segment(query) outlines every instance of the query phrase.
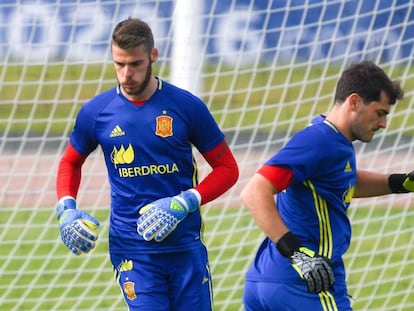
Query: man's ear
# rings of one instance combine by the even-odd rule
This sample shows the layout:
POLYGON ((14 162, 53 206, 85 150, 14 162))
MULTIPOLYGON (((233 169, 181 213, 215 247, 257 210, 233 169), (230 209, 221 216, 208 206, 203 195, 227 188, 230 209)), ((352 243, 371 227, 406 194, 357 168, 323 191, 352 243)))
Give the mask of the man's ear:
POLYGON ((157 48, 153 48, 151 52, 151 60, 152 62, 156 62, 158 59, 158 54, 159 56, 158 50, 157 48))
POLYGON ((360 95, 357 94, 357 93, 353 93, 348 96, 348 104, 351 110, 351 111, 355 111, 359 108, 362 103, 363 105, 363 100, 360 95))

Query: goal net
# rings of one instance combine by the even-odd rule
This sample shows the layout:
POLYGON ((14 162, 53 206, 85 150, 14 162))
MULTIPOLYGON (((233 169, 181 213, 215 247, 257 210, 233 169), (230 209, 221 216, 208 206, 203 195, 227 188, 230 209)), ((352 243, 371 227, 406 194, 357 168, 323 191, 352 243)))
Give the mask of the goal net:
MULTIPOLYGON (((216 310, 241 310, 244 277, 263 235, 240 202, 239 192, 253 173, 297 131, 304 127, 318 114, 328 112, 333 102, 334 87, 340 73, 353 61, 374 60, 394 79, 400 80, 405 91, 405 98, 392 109, 386 129, 377 134, 370 144, 355 143, 360 168, 381 172, 407 172, 414 169, 414 97, 414 12, 411 0, 342 0, 320 1, 200 0, 194 1, 176 0, 87 0, 83 1, 21 0, 1 0, 0 6, 0 310, 125 310, 108 256, 109 187, 106 178, 106 170, 100 151, 96 151, 86 160, 77 205, 101 221, 97 246, 90 254, 73 256, 61 242, 55 214, 55 179, 58 162, 66 145, 77 113, 84 102, 116 84, 109 46, 110 34, 116 23, 129 16, 141 17, 152 26, 160 56, 154 70, 157 75, 195 93, 204 100, 223 130, 239 164, 240 178, 237 184, 222 196, 202 208, 205 225, 204 235, 210 254, 216 310)), ((354 200, 348 213, 353 227, 352 244, 345 257, 349 292, 353 297, 355 310, 412 310, 414 306, 414 195, 408 194, 354 200)), ((209 167, 199 158, 200 177, 208 173, 209 167)))

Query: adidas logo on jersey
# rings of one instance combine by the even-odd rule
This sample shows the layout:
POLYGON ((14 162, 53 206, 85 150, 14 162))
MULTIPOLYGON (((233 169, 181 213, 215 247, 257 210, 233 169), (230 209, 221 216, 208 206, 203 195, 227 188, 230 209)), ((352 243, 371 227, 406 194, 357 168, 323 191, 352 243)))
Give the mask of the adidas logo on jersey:
POLYGON ((348 161, 344 169, 344 172, 349 173, 347 172, 352 172, 352 169, 349 161, 348 161))
POLYGON ((112 131, 110 134, 110 137, 116 137, 125 135, 125 133, 118 124, 112 131))

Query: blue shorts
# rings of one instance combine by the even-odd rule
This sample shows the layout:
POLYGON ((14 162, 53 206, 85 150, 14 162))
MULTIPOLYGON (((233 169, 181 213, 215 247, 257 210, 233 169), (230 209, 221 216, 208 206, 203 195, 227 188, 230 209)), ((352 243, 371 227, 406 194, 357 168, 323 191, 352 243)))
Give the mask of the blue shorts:
POLYGON ((111 253, 110 257, 116 273, 117 280, 121 288, 126 303, 131 311, 135 310, 144 311, 155 311, 186 310, 209 311, 213 310, 213 304, 212 283, 210 270, 207 253, 205 247, 189 250, 178 253, 144 254, 131 256, 123 256, 111 253))
POLYGON ((327 311, 352 311, 350 300, 347 295, 346 288, 339 288, 334 291, 328 291, 317 294, 307 292, 305 282, 303 285, 282 283, 260 282, 246 281, 243 298, 243 303, 246 311, 294 311, 298 310, 327 311))

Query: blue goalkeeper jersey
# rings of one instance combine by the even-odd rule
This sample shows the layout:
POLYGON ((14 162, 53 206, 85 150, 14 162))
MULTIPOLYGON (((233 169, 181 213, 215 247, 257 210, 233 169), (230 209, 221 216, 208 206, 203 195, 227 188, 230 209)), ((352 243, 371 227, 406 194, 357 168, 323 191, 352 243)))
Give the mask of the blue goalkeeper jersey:
MULTIPOLYGON (((337 130, 335 126, 320 115, 307 127, 293 136, 287 144, 265 163, 285 167, 293 171, 293 178, 290 185, 287 189, 276 196, 276 206, 285 224, 303 245, 332 260, 337 285, 345 286, 345 274, 342 257, 350 245, 351 231, 350 221, 347 216, 347 211, 354 193, 356 182, 356 165, 354 148, 344 135, 337 130)), ((247 274, 246 279, 252 281, 285 282, 303 282, 296 271, 291 267, 288 260, 280 255, 274 244, 267 237, 261 245, 256 256, 255 260, 247 274)))
POLYGON ((110 251, 132 254, 167 252, 194 248, 200 245, 202 222, 199 210, 192 213, 162 242, 145 241, 135 230, 140 208, 158 199, 176 195, 185 190, 192 188, 198 184, 197 165, 192 150, 192 145, 202 153, 210 150, 223 141, 224 135, 217 125, 205 104, 197 97, 158 78, 158 88, 148 101, 139 106, 132 103, 122 95, 118 86, 98 95, 83 106, 78 114, 73 132, 70 137, 71 144, 81 155, 88 155, 98 147, 102 149, 107 169, 111 192, 111 204, 109 242, 110 251))

